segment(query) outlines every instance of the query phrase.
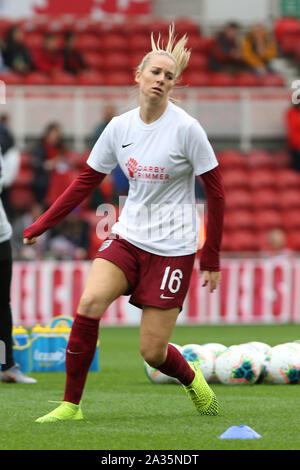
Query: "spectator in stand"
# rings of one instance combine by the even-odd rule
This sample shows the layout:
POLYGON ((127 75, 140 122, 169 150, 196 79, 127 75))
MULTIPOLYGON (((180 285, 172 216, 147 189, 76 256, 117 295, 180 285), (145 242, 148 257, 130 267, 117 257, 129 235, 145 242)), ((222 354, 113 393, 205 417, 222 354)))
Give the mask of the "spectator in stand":
POLYGON ((68 260, 80 260, 87 259, 89 244, 89 224, 81 218, 78 208, 77 208, 63 221, 51 230, 51 237, 49 243, 49 255, 55 259, 68 260))
POLYGON ((116 114, 116 112, 115 108, 113 104, 108 102, 104 104, 102 114, 102 119, 101 121, 94 130, 90 140, 90 148, 92 148, 100 136, 107 125, 116 114))
POLYGON ((292 160, 292 166, 295 171, 300 172, 300 103, 294 105, 290 107, 286 113, 286 126, 287 142, 289 150, 292 160))
POLYGON ((233 21, 224 26, 215 39, 210 49, 209 58, 210 67, 213 71, 238 72, 243 68, 244 64, 242 60, 239 39, 239 25, 233 21))
POLYGON ((34 178, 32 187, 36 202, 44 203, 49 183, 49 176, 50 172, 56 165, 55 159, 59 152, 63 138, 60 123, 52 122, 46 128, 41 139, 37 146, 33 151, 33 161, 32 163, 34 171, 34 178))
POLYGON ((70 152, 63 141, 59 141, 56 146, 56 155, 48 163, 49 175, 48 186, 47 191, 45 195, 45 202, 48 207, 55 202, 55 201, 60 195, 72 182, 75 177, 75 171, 70 152))
POLYGON ((29 246, 25 246, 22 242, 22 236, 24 229, 30 224, 34 223, 43 212, 45 209, 42 204, 36 203, 31 206, 29 211, 23 211, 19 213, 14 219, 12 223, 13 233, 11 242, 12 246, 13 259, 18 260, 34 261, 44 259, 47 255, 48 247, 48 243, 50 235, 49 233, 43 234, 39 239, 37 243, 36 248, 29 246))
POLYGON ((57 38, 55 34, 49 33, 45 36, 43 47, 41 49, 37 50, 34 57, 34 61, 36 69, 42 72, 50 73, 63 70, 64 66, 64 61, 63 56, 57 45, 57 38))
POLYGON ((249 69, 257 75, 261 75, 274 72, 272 61, 277 57, 277 50, 276 43, 273 37, 262 24, 258 23, 251 27, 249 31, 243 39, 241 44, 242 54, 242 58, 249 69))
POLYGON ((290 258, 293 254, 292 250, 287 247, 286 236, 285 232, 279 227, 275 227, 268 231, 266 235, 266 248, 261 254, 262 257, 265 257, 279 260, 284 259, 290 258))
POLYGON ((34 64, 30 52, 24 44, 24 34, 21 28, 17 26, 14 26, 9 29, 7 34, 5 38, 5 44, 3 54, 5 65, 15 72, 21 74, 25 74, 34 69, 34 64))
POLYGON ((77 41, 77 36, 71 32, 67 32, 65 35, 65 40, 64 47, 62 51, 63 61, 64 61, 63 66, 65 71, 72 74, 76 75, 81 71, 87 68, 82 56, 80 52, 76 47, 77 41))

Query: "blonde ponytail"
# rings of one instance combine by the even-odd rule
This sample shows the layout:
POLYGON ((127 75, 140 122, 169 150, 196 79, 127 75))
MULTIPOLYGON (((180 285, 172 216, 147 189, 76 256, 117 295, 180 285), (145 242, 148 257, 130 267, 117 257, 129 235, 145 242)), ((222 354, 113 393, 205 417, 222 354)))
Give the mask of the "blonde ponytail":
POLYGON ((160 33, 156 42, 155 42, 153 33, 151 33, 151 41, 152 51, 145 55, 143 59, 137 68, 137 70, 142 71, 149 59, 153 54, 159 54, 166 55, 174 61, 176 65, 176 79, 181 75, 187 66, 192 52, 185 47, 187 43, 188 39, 186 34, 183 36, 176 42, 175 29, 173 22, 169 27, 169 37, 168 42, 165 48, 163 43, 160 45, 161 38, 160 33))

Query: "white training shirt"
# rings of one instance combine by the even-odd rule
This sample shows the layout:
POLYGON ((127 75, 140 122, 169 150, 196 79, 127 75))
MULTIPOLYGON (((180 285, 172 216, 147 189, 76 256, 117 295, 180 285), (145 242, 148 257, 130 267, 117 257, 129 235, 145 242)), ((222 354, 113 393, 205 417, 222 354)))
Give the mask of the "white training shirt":
MULTIPOLYGON (((8 220, 2 203, 1 198, 0 199, 0 243, 4 242, 10 239, 12 235, 12 229, 11 225, 8 220)), ((2 169, 2 157, 1 148, 0 150, 0 195, 2 191, 3 178, 2 169)))
POLYGON ((118 164, 129 180, 129 189, 128 196, 118 221, 111 227, 111 232, 119 235, 134 245, 146 251, 163 256, 182 256, 197 252, 197 240, 199 228, 199 219, 195 203, 195 175, 200 175, 212 169, 219 164, 205 132, 199 122, 182 109, 170 102, 160 119, 147 125, 140 117, 140 107, 136 108, 119 116, 114 117, 106 127, 95 144, 87 161, 88 165, 98 172, 109 174, 118 164))

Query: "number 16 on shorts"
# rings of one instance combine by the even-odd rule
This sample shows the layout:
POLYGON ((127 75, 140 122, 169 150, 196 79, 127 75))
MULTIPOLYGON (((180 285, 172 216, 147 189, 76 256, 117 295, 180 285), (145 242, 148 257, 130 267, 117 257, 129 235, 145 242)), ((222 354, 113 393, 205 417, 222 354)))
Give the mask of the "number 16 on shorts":
MULTIPOLYGON (((180 288, 183 275, 182 271, 179 269, 174 269, 172 272, 170 266, 167 266, 165 269, 162 281, 160 288, 160 290, 164 291, 167 285, 170 293, 174 294, 178 292, 180 288)), ((161 294, 160 298, 170 299, 175 297, 173 296, 167 296, 163 294, 161 294)))

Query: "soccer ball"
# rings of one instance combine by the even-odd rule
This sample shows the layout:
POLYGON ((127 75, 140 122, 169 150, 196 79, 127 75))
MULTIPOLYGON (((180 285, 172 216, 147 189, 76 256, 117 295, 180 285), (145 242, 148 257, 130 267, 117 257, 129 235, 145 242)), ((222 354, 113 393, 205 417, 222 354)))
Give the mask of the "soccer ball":
POLYGON ((215 372, 217 377, 222 384, 239 385, 254 384, 258 379, 262 370, 263 360, 262 355, 253 349, 247 348, 243 346, 234 345, 226 349, 218 355, 215 365, 215 372))
POLYGON ((252 341, 244 344, 251 346, 249 347, 253 347, 256 350, 260 352, 264 355, 266 356, 269 352, 271 350, 271 346, 265 343, 256 341, 252 341))
POLYGON ((195 344, 187 344, 182 347, 182 354, 187 361, 197 363, 197 364, 202 372, 204 377, 206 381, 210 381, 213 375, 214 360, 214 356, 212 352, 208 347, 195 344))
POLYGON ((144 366, 146 374, 150 381, 151 382, 157 384, 178 384, 180 383, 176 378, 168 376, 169 375, 164 374, 157 369, 153 367, 152 367, 147 363, 144 360, 144 366))
POLYGON ((215 373, 215 361, 219 354, 227 348, 225 345, 218 343, 207 343, 202 346, 204 346, 210 349, 213 355, 214 360, 213 373, 211 379, 209 380, 211 383, 215 383, 219 382, 219 381, 215 373))
POLYGON ((274 384, 296 384, 300 383, 300 344, 296 343, 286 343, 275 346, 271 349, 265 360, 264 367, 265 381, 274 384))

